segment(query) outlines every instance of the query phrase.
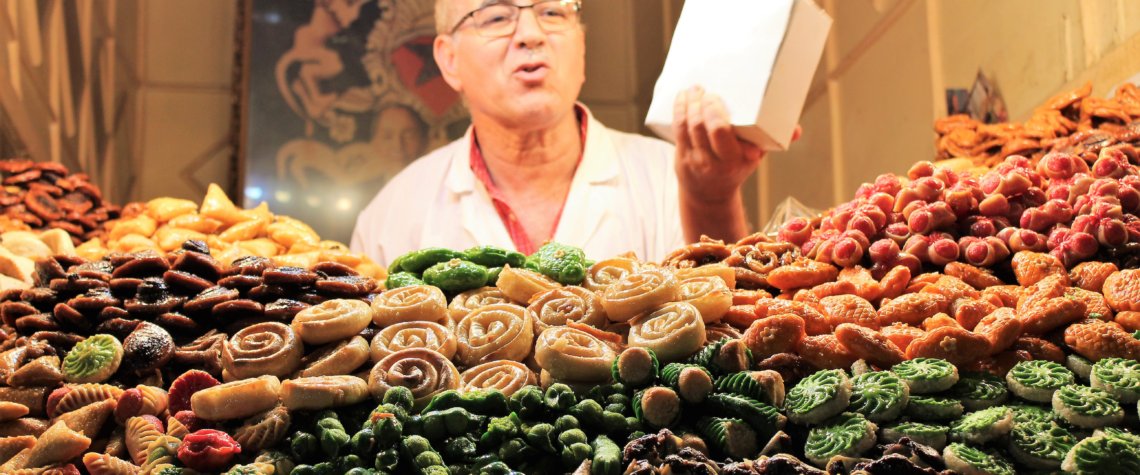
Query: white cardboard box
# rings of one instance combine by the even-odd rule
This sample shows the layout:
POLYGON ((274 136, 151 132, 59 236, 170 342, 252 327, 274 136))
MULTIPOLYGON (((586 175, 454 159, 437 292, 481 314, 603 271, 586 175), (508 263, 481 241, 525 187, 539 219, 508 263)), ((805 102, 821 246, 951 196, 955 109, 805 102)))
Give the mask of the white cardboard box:
POLYGON ((692 0, 685 2, 662 73, 655 86, 653 98, 645 124, 664 139, 674 141, 671 127, 675 100, 678 93, 695 85, 720 96, 724 101, 737 135, 767 150, 786 150, 796 126, 833 20, 811 0, 692 0))

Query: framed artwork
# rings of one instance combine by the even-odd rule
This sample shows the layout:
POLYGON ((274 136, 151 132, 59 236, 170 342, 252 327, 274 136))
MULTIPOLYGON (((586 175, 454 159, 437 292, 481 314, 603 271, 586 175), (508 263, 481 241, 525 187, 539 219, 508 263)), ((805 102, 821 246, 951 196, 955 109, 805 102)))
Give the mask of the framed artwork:
POLYGON ((245 44, 247 87, 243 98, 244 116, 240 195, 246 208, 266 201, 274 213, 292 216, 311 224, 324 238, 348 242, 358 213, 390 178, 418 157, 462 135, 470 122, 459 95, 443 81, 432 55, 434 36, 433 0, 251 0, 245 44))

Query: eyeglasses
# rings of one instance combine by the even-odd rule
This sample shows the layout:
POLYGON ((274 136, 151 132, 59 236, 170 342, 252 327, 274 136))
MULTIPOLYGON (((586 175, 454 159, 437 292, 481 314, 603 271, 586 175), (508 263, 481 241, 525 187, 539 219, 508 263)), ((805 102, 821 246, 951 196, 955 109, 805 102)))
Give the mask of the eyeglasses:
POLYGON ((494 38, 510 36, 516 31, 519 18, 523 9, 532 9, 538 23, 543 30, 548 33, 564 31, 572 27, 577 21, 581 6, 581 2, 576 0, 546 0, 524 6, 503 2, 486 5, 470 12, 463 16, 452 29, 450 33, 454 34, 468 19, 472 20, 476 33, 483 37, 494 38))

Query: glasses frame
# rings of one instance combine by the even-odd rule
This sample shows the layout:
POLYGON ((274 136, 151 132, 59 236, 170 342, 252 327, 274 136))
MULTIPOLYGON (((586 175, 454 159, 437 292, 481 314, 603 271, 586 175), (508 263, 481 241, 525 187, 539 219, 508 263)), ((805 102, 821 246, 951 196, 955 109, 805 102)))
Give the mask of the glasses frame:
MULTIPOLYGON (((533 9, 539 5, 551 3, 559 3, 572 5, 575 15, 580 14, 582 7, 582 2, 579 0, 541 0, 528 5, 519 5, 506 1, 501 1, 484 5, 467 13, 457 21, 454 27, 449 31, 449 35, 454 35, 463 25, 467 20, 471 19, 479 12, 487 8, 494 6, 507 6, 512 7, 518 12, 514 21, 514 27, 509 34, 484 37, 496 38, 509 36, 517 31, 518 21, 524 9, 533 9)), ((478 35, 479 28, 475 28, 478 35)), ((541 22, 538 23, 542 27, 541 22)))

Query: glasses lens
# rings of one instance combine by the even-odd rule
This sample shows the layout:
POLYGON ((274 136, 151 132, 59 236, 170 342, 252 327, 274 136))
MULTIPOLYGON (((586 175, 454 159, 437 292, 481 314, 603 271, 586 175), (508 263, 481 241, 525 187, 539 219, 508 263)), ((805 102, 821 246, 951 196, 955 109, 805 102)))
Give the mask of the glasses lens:
POLYGON ((503 4, 494 4, 482 8, 474 12, 472 20, 477 30, 481 35, 491 37, 502 36, 511 34, 518 16, 518 9, 512 6, 503 4))
POLYGON ((558 31, 567 29, 572 24, 577 14, 576 3, 562 0, 551 0, 553 1, 540 2, 534 6, 536 17, 541 25, 548 31, 558 31))

